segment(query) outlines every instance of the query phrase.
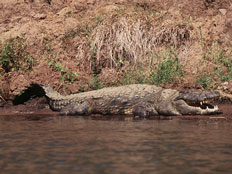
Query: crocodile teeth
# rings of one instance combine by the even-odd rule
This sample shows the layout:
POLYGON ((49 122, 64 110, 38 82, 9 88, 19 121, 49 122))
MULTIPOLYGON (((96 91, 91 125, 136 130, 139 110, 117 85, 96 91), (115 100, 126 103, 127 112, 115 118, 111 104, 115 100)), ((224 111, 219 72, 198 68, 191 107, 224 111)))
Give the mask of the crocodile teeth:
POLYGON ((213 107, 215 108, 209 108, 207 105, 206 109, 207 111, 212 112, 219 110, 218 106, 217 105, 213 107))

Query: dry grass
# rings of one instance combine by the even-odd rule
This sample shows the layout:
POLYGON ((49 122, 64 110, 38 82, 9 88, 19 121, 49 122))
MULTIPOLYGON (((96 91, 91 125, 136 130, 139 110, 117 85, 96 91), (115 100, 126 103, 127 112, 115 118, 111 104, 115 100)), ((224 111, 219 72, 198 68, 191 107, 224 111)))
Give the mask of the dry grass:
POLYGON ((161 24, 154 20, 149 20, 152 18, 150 16, 138 15, 132 16, 123 14, 123 16, 115 14, 115 15, 106 16, 103 20, 101 24, 94 28, 89 35, 88 39, 84 38, 78 43, 76 59, 78 57, 78 61, 84 64, 88 63, 91 68, 95 67, 106 68, 115 68, 117 69, 123 66, 125 62, 129 62, 132 66, 139 62, 144 62, 150 63, 151 55, 155 55, 158 47, 166 47, 172 46, 178 49, 182 45, 191 40, 191 30, 189 26, 182 24, 161 24))

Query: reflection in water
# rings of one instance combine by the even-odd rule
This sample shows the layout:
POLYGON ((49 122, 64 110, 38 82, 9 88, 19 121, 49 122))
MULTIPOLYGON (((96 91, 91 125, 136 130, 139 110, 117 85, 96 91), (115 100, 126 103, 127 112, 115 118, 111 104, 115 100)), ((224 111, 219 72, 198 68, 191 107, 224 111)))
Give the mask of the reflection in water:
POLYGON ((66 174, 79 173, 97 173, 101 174, 108 173, 128 173, 160 174, 165 173, 179 174, 184 173, 188 174, 203 173, 230 173, 232 170, 232 122, 209 122, 205 120, 192 121, 170 120, 145 120, 133 121, 93 120, 82 117, 48 117, 41 119, 9 119, 9 117, 0 118, 0 168, 4 174, 13 173, 62 173, 66 174))

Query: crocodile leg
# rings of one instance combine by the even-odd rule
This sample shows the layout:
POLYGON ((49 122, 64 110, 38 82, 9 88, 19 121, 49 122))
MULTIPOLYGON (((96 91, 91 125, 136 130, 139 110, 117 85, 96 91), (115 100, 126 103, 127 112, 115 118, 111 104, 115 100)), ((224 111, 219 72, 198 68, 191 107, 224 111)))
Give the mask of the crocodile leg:
POLYGON ((90 105, 88 101, 85 101, 81 103, 75 103, 68 105, 62 109, 61 108, 60 114, 63 115, 90 115, 91 113, 91 109, 90 105))
POLYGON ((149 102, 140 102, 134 106, 132 112, 134 116, 147 117, 151 116, 158 115, 158 113, 155 109, 155 108, 153 104, 149 102))

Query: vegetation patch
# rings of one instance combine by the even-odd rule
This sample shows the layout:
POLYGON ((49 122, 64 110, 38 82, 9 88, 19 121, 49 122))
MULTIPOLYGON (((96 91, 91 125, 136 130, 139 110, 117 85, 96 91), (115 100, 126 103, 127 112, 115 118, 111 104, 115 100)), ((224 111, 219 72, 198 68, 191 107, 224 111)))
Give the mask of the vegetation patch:
POLYGON ((157 84, 165 84, 174 82, 180 77, 183 75, 183 71, 181 66, 175 49, 172 53, 172 51, 170 48, 169 51, 168 57, 165 57, 165 59, 163 61, 159 62, 157 67, 154 71, 152 77, 152 83, 157 84))
POLYGON ((158 60, 158 64, 153 66, 152 62, 155 56, 152 56, 151 60, 149 64, 147 62, 146 64, 142 63, 137 63, 135 67, 132 69, 128 69, 125 73, 122 83, 123 84, 134 84, 136 83, 141 84, 145 83, 150 84, 157 84, 155 85, 166 84, 175 83, 177 80, 183 76, 183 70, 178 58, 175 48, 173 51, 170 47, 168 50, 168 54, 162 60, 158 60))
POLYGON ((59 71, 61 74, 61 81, 66 84, 69 83, 73 83, 76 79, 77 81, 77 77, 79 76, 77 73, 73 72, 69 72, 65 67, 58 63, 54 63, 56 62, 54 60, 50 60, 52 61, 49 61, 49 66, 56 71, 59 71))
POLYGON ((222 44, 221 46, 221 42, 216 41, 209 47, 204 46, 204 53, 203 60, 204 60, 211 63, 211 68, 213 68, 213 72, 212 70, 208 70, 200 75, 197 81, 199 83, 200 83, 203 88, 216 88, 218 84, 218 83, 232 80, 232 58, 231 60, 232 54, 232 49, 224 50, 222 44))
POLYGON ((201 74, 198 80, 197 79, 197 84, 200 84, 204 89, 208 89, 213 88, 213 81, 214 81, 212 76, 214 76, 210 73, 206 72, 202 74, 201 74))
POLYGON ((23 71, 31 70, 34 62, 32 57, 31 57, 27 51, 27 44, 25 43, 25 39, 24 39, 20 37, 14 37, 16 38, 11 38, 6 41, 0 48, 1 58, 0 57, 1 68, 7 73, 9 72, 22 70, 23 71))
POLYGON ((231 55, 232 57, 231 51, 229 54, 225 54, 225 51, 221 50, 220 50, 218 55, 217 56, 215 60, 215 62, 217 65, 215 68, 215 73, 219 76, 221 81, 223 82, 227 81, 231 81, 232 79, 232 62, 231 55))
POLYGON ((125 72, 124 77, 122 80, 122 85, 137 84, 142 84, 149 83, 151 80, 149 74, 148 70, 147 72, 146 70, 146 66, 144 64, 140 63, 138 63, 133 69, 129 69, 125 72))

